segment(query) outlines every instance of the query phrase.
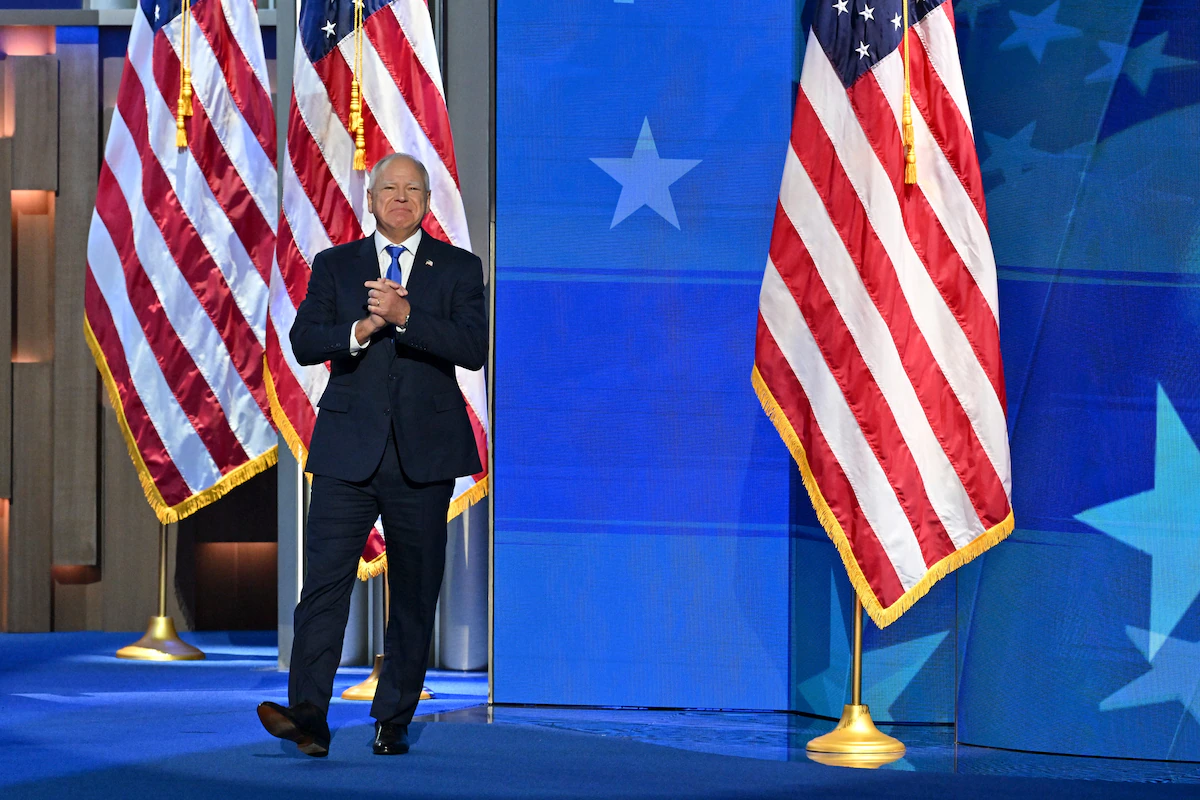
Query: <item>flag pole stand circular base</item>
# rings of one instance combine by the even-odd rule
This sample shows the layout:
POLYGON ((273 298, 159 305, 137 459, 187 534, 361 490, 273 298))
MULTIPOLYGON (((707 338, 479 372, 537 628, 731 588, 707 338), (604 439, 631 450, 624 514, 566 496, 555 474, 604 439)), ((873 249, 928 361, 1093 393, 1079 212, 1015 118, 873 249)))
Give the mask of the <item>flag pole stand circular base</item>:
POLYGON ((152 616, 145 634, 136 642, 120 649, 116 653, 117 658, 140 660, 164 661, 204 660, 206 656, 202 651, 179 639, 172 616, 152 616))
MULTIPOLYGON (((360 683, 350 687, 341 694, 341 699, 357 701, 373 701, 382 670, 384 658, 383 654, 376 654, 374 661, 372 671, 366 679, 360 683)), ((435 699, 433 693, 427 688, 423 687, 420 700, 435 699)))
POLYGON ((820 763, 847 767, 874 768, 897 760, 905 755, 905 745, 895 738, 883 733, 875 726, 866 705, 846 704, 838 725, 829 733, 815 738, 808 742, 807 749, 809 758, 820 763))

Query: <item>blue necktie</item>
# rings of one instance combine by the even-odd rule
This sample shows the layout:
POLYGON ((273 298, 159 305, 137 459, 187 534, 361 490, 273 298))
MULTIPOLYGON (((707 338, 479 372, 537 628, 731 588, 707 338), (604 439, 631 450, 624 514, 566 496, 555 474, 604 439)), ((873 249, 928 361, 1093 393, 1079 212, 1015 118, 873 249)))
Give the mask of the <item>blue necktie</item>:
POLYGON ((400 267, 399 258, 406 248, 400 245, 386 245, 385 249, 391 257, 391 262, 385 275, 386 279, 402 284, 402 272, 400 267))
MULTIPOLYGON (((385 250, 391 257, 391 262, 385 275, 386 279, 402 284, 402 273, 399 262, 399 258, 401 254, 406 248, 402 246, 389 244, 385 246, 385 250)), ((396 339, 396 331, 394 327, 389 325, 392 339, 396 339)))

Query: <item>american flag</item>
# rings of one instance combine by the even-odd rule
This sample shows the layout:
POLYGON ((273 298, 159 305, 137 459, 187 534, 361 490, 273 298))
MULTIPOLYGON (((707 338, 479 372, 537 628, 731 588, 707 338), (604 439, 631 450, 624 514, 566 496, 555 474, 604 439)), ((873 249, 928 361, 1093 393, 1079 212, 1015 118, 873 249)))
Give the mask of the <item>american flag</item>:
POLYGON ((277 216, 274 122, 264 55, 254 0, 142 0, 135 15, 100 176, 88 243, 85 331, 149 501, 164 524, 184 517, 275 462, 276 448, 263 376, 268 291, 277 216), (182 67, 190 72, 190 116, 179 117, 182 67))
MULTIPOLYGON (((360 75, 366 171, 353 169, 356 141, 348 129, 356 48, 354 0, 304 1, 301 7, 294 67, 293 92, 283 169, 283 210, 272 277, 267 346, 268 387, 276 423, 297 458, 303 462, 329 372, 327 366, 300 367, 291 351, 288 334, 306 290, 312 261, 322 250, 374 233, 374 218, 366 211, 366 181, 370 167, 390 152, 404 152, 419 158, 429 171, 432 192, 430 212, 423 224, 429 234, 468 250, 470 245, 431 20, 426 0, 363 0, 360 75)), ((485 471, 457 479, 450 511, 451 518, 487 493, 487 401, 483 372, 456 370, 485 471)), ((365 549, 359 575, 375 574, 384 567, 383 540, 377 524, 365 549)))
POLYGON ((795 457, 821 523, 836 544, 864 607, 880 627, 892 623, 940 578, 1005 537, 1013 529, 1010 468, 999 335, 996 270, 988 232, 984 196, 949 2, 918 0, 909 6, 908 42, 917 181, 906 185, 902 117, 905 79, 901 0, 817 0, 802 69, 791 137, 761 293, 753 383, 763 405, 795 457))

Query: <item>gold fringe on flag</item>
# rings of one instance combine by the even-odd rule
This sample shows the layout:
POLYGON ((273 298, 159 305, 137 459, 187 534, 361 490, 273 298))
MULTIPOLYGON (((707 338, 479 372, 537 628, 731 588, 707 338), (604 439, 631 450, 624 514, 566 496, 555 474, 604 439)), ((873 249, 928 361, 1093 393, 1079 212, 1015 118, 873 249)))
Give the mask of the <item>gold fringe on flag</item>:
MULTIPOLYGON (((448 509, 447 518, 448 523, 487 495, 489 490, 489 476, 485 476, 461 495, 453 500, 448 509)), ((357 572, 358 580, 366 581, 387 571, 387 555, 385 551, 368 562, 360 556, 357 572)))
POLYGON ((904 73, 904 90, 902 106, 902 132, 905 160, 904 183, 911 185, 917 182, 914 129, 912 120, 909 51, 909 0, 903 0, 903 26, 904 30, 903 47, 904 73))
POLYGON ((366 581, 379 575, 387 572, 387 559, 386 552, 384 552, 374 558, 371 562, 367 562, 360 556, 357 572, 357 578, 361 581, 366 581))
POLYGON ((354 62, 352 66, 352 77, 349 121, 349 132, 355 135, 355 148, 352 167, 355 170, 366 170, 365 147, 365 127, 363 117, 363 99, 361 90, 363 37, 363 0, 356 0, 354 4, 354 62))
POLYGON ((272 447, 257 458, 246 462, 225 474, 219 482, 173 506, 168 505, 158 488, 145 462, 125 415, 120 391, 109 367, 105 356, 86 316, 83 322, 84 337, 98 370, 141 485, 147 500, 158 519, 164 525, 174 523, 215 501, 246 481, 277 464, 277 447, 272 447))
POLYGON ((180 22, 180 34, 181 38, 179 51, 180 65, 180 91, 177 103, 176 128, 176 147, 181 148, 187 147, 187 135, 185 125, 185 117, 193 116, 193 91, 191 83, 190 56, 190 31, 191 23, 190 0, 182 0, 182 8, 180 22))
POLYGON ((809 464, 806 451, 791 423, 755 365, 752 370, 752 385, 763 409, 790 451, 801 473, 802 480, 819 521, 839 553, 851 583, 864 608, 878 627, 884 628, 900 617, 938 581, 1004 539, 1014 530, 1015 518, 1011 510, 1005 519, 978 536, 966 546, 949 554, 929 567, 922 578, 889 606, 883 606, 859 565, 848 538, 823 495, 809 464))

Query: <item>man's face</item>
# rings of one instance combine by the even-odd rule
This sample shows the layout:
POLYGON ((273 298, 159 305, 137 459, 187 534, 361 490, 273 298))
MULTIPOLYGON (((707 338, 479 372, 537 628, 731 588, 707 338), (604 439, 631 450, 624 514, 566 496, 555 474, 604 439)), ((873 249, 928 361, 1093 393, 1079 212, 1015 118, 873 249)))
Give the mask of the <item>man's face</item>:
POLYGON ((377 176, 374 187, 368 194, 368 210, 374 214, 377 225, 383 233, 408 236, 415 231, 428 211, 429 193, 424 185, 422 174, 415 164, 404 158, 397 158, 388 163, 377 176))

